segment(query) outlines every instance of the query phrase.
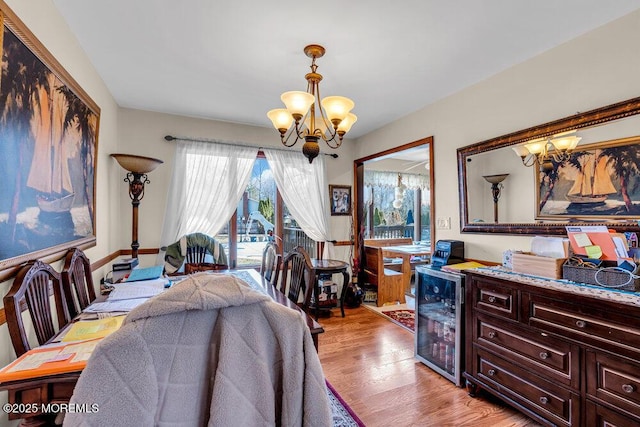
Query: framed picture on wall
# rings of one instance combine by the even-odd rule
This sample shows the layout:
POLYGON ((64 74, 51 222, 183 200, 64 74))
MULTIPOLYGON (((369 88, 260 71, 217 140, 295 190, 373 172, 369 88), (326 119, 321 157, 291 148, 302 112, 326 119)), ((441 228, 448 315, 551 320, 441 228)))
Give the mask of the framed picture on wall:
POLYGON ((95 193, 96 159, 100 112, 98 106, 5 4, 0 3, 0 21, 3 30, 0 42, 3 64, 0 86, 0 163, 0 179, 3 183, 0 192, 0 271, 34 258, 58 258, 70 247, 84 248, 95 245, 95 193))
POLYGON ((334 185, 330 185, 329 188, 330 197, 331 215, 351 215, 351 211, 352 199, 351 186, 334 185))
POLYGON ((561 161, 551 161, 551 167, 536 173, 536 196, 537 206, 536 219, 558 218, 603 220, 616 219, 638 219, 640 215, 640 136, 627 138, 579 146, 570 154, 569 158, 561 161))

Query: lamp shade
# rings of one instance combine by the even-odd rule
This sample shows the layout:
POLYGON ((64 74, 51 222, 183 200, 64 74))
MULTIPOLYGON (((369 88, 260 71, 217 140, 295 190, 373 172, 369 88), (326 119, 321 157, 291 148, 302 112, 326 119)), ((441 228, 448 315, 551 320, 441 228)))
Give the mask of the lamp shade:
POLYGON ((352 126, 357 120, 357 116, 353 113, 349 113, 340 123, 338 127, 338 132, 348 133, 352 126))
POLYGON ((512 147, 512 148, 516 153, 517 155, 521 157, 527 157, 525 156, 529 155, 529 150, 523 145, 517 145, 512 147))
POLYGON ((328 119, 332 122, 337 121, 342 121, 355 106, 354 102, 348 98, 340 96, 329 96, 322 99, 321 104, 324 109, 328 119))
POLYGON ((164 161, 158 159, 142 156, 126 154, 111 154, 111 157, 115 158, 120 165, 122 167, 129 172, 142 174, 151 172, 164 161))
POLYGON ((484 176, 482 177, 488 182, 492 184, 498 184, 500 183, 510 175, 508 174, 498 174, 494 175, 490 175, 484 176))
POLYGON ((551 139, 551 141, 556 150, 562 152, 567 150, 571 150, 575 149, 581 139, 582 138, 574 135, 568 136, 563 136, 551 139))
POLYGON ((525 146, 530 153, 536 155, 544 152, 546 149, 547 142, 545 138, 541 138, 530 141, 529 143, 525 144, 525 146))
POLYGON ((290 91, 282 94, 281 99, 289 112, 294 118, 298 115, 297 121, 304 116, 308 111, 311 106, 315 101, 315 97, 311 94, 307 92, 299 91, 290 91))
POLYGON ((287 109, 284 109, 274 109, 270 110, 267 114, 268 118, 272 121, 273 126, 280 131, 284 130, 285 131, 290 127, 294 120, 292 116, 287 109))

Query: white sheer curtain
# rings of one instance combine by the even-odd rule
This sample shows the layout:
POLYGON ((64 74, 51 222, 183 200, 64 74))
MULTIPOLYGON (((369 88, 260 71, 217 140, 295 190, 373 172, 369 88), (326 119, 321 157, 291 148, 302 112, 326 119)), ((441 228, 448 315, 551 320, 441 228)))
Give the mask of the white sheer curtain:
MULTIPOLYGON (((161 242, 164 247, 176 241, 186 234, 200 232, 213 236, 229 221, 249 181, 252 170, 259 148, 210 142, 177 141, 172 178, 169 189, 161 242)), ((159 256, 165 257, 162 251, 159 256)))
POLYGON ((329 210, 328 187, 324 156, 317 157, 311 165, 300 152, 292 151, 277 150, 262 148, 273 174, 276 184, 288 209, 302 230, 312 239, 318 242, 325 242, 325 247, 323 255, 324 259, 333 258, 333 246, 330 242, 329 231, 329 210))

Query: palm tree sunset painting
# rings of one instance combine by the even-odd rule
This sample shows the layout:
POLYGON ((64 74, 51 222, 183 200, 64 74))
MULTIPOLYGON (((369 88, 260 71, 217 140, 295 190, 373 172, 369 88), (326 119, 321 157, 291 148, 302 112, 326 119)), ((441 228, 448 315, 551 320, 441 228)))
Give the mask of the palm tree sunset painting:
POLYGON ((77 95, 78 90, 71 87, 76 84, 56 62, 53 67, 46 64, 39 58, 53 58, 34 40, 26 44, 20 35, 30 33, 8 13, 1 14, 3 32, 0 41, 2 63, 0 84, 0 172, 3 184, 0 189, 0 267, 4 268, 19 263, 29 254, 29 258, 46 255, 79 244, 95 238, 95 210, 94 188, 99 110, 92 101, 86 102, 77 95), (68 86, 63 80, 72 82, 68 86))
POLYGON ((616 218, 620 219, 640 217, 640 136, 579 147, 565 160, 560 162, 552 161, 552 167, 537 173, 537 219, 544 219, 552 217, 563 217, 581 219, 616 218))

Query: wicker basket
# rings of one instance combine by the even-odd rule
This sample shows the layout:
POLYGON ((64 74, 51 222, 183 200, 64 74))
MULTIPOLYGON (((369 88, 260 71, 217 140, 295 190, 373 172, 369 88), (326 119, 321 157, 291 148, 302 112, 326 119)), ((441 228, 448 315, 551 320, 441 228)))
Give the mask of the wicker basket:
POLYGON ((575 282, 603 286, 603 287, 626 290, 633 291, 640 291, 640 279, 633 279, 629 273, 611 269, 593 268, 568 265, 566 262, 563 266, 563 279, 571 280, 575 282))

